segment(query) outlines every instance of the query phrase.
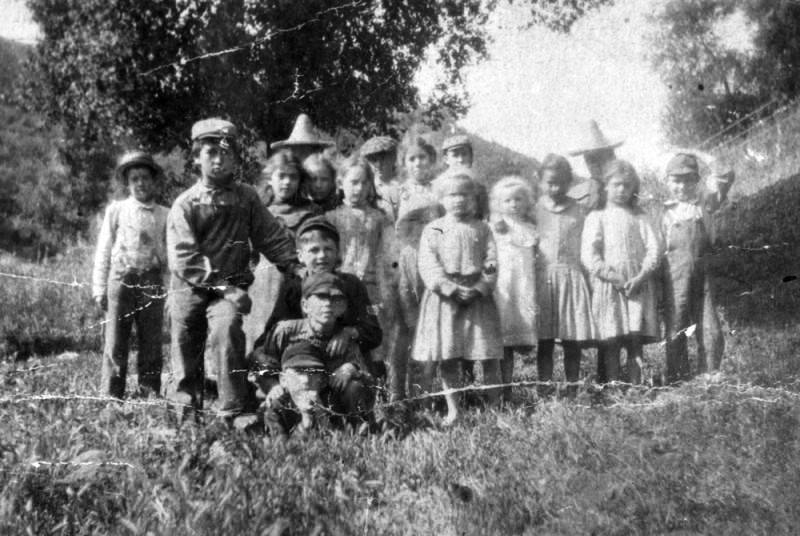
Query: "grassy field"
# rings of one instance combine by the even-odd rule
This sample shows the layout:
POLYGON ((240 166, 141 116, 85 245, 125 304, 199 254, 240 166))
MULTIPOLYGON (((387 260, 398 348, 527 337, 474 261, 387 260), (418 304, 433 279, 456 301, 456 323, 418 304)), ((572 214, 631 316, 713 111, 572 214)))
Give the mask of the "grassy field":
MULTIPOLYGON (((97 391, 101 326, 89 299, 89 248, 79 247, 43 264, 26 263, 11 257, 0 257, 3 356, 0 374, 0 534, 481 534, 795 534, 800 523, 800 365, 797 354, 800 337, 795 328, 800 310, 799 282, 791 278, 800 247, 781 217, 763 220, 761 210, 781 211, 769 199, 796 207, 795 182, 787 182, 720 215, 730 228, 713 259, 728 345, 722 371, 675 389, 648 387, 600 396, 587 383, 575 401, 539 400, 533 387, 516 387, 514 404, 503 410, 471 410, 465 421, 452 429, 439 428, 440 416, 427 410, 418 412, 398 434, 355 435, 333 430, 282 443, 260 435, 228 430, 220 422, 176 426, 175 415, 159 400, 135 399, 120 404, 102 399, 97 391)), ((664 349, 655 344, 647 350, 647 377, 659 376, 664 349)), ((530 359, 519 355, 520 379, 536 379, 530 359)), ((586 375, 595 367, 589 354, 583 366, 586 375)))

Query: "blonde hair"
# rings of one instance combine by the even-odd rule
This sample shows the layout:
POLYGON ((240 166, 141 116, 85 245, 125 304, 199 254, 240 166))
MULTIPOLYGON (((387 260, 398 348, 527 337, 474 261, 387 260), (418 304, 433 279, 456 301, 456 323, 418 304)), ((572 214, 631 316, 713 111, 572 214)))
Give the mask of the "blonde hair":
POLYGON ((529 183, 519 175, 508 175, 503 177, 494 184, 491 190, 490 199, 490 219, 493 221, 498 221, 502 219, 502 213, 501 204, 505 196, 522 191, 527 202, 527 207, 523 217, 530 222, 534 222, 534 212, 536 196, 533 189, 529 183))

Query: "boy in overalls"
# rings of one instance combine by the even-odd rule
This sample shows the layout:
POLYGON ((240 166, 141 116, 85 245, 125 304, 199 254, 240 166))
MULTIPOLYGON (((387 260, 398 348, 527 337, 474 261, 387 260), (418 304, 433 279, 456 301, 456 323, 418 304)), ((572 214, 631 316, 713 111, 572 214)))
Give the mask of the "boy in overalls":
POLYGON ((720 207, 727 197, 733 178, 733 173, 729 170, 713 174, 710 178, 708 189, 702 190, 698 189, 700 178, 697 158, 690 154, 678 154, 669 161, 666 169, 667 183, 673 199, 665 203, 664 211, 661 218, 661 228, 666 245, 663 282, 664 294, 666 332, 666 381, 672 383, 688 379, 690 375, 687 342, 687 331, 694 324, 698 350, 698 370, 703 373, 707 368, 704 334, 708 335, 711 343, 712 370, 719 366, 724 348, 724 340, 712 297, 710 283, 706 268, 705 255, 709 252, 711 244, 711 228, 710 215, 720 207))

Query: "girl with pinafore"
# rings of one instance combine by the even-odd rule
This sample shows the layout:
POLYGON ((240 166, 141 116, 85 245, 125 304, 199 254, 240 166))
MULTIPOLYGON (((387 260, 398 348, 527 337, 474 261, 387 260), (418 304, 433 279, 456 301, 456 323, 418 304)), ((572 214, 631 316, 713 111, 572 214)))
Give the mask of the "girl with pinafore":
MULTIPOLYGON (((431 388, 435 363, 440 365, 448 412, 443 424, 450 425, 459 417, 459 395, 451 390, 460 388, 462 360, 483 361, 484 383, 491 385, 498 383, 502 341, 498 314, 492 293, 497 279, 497 259, 495 243, 488 224, 476 218, 476 188, 472 179, 466 174, 451 174, 437 182, 437 193, 447 214, 425 226, 420 241, 418 265, 420 275, 425 285, 412 355, 415 361, 426 363, 425 387, 431 388)), ((489 392, 490 402, 496 402, 499 393, 494 388, 489 392)))
POLYGON ((527 352, 536 344, 537 318, 535 260, 538 235, 533 220, 533 193, 529 183, 520 177, 512 175, 500 179, 491 189, 491 225, 498 255, 498 273, 494 296, 500 316, 504 351, 501 367, 504 401, 509 402, 511 394, 510 383, 513 379, 514 351, 527 352))
POLYGON ((605 347, 605 366, 609 381, 621 380, 620 352, 623 345, 626 349, 629 382, 640 384, 643 344, 656 342, 660 335, 657 307, 655 276, 662 250, 660 241, 646 214, 637 205, 639 178, 633 166, 627 162, 617 160, 608 165, 605 172, 606 203, 604 208, 589 214, 584 225, 581 260, 592 277, 592 308, 601 342, 605 347))
MULTIPOLYGON (((582 345, 596 338, 595 326, 591 311, 591 296, 580 262, 581 238, 583 230, 585 211, 579 203, 568 195, 573 179, 571 166, 565 157, 549 153, 543 160, 540 181, 540 189, 543 194, 536 207, 535 216, 539 238, 536 270, 537 274, 537 295, 539 307, 538 323, 537 368, 540 381, 551 381, 553 376, 553 353, 556 340, 560 340, 563 348, 565 377, 568 382, 575 382, 579 380, 582 345)), ((577 391, 575 384, 566 389, 569 396, 574 396, 577 391)), ((545 393, 551 390, 542 388, 540 392, 545 393)))
MULTIPOLYGON (((261 179, 256 189, 262 201, 267 207, 269 212, 294 234, 301 224, 309 218, 321 214, 320 208, 307 198, 308 176, 298 160, 287 151, 283 150, 277 152, 270 157, 262 173, 261 179)), ((247 340, 246 351, 250 352, 255 339, 263 332, 266 323, 270 316, 273 304, 279 293, 279 287, 283 279, 282 274, 261 255, 253 272, 255 279, 249 290, 253 304, 251 312, 242 320, 247 340)))
MULTIPOLYGON (((373 173, 367 162, 362 158, 355 156, 346 161, 341 171, 340 185, 343 193, 343 204, 324 215, 338 230, 341 236, 340 255, 341 260, 340 271, 356 275, 365 285, 371 302, 377 309, 378 317, 382 326, 391 325, 393 318, 393 310, 387 306, 390 298, 389 286, 392 278, 391 255, 388 251, 393 242, 393 229, 389 217, 377 208, 377 198, 375 194, 373 173)), ((371 353, 373 362, 384 363, 386 343, 378 348, 371 353)), ((385 375, 382 365, 378 365, 377 377, 385 375)))

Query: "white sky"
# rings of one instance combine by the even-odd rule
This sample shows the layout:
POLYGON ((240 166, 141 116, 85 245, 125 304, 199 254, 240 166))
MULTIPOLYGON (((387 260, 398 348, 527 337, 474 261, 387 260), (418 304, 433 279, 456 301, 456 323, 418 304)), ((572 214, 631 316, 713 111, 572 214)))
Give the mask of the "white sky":
MULTIPOLYGON (((494 39, 488 60, 466 71, 467 88, 471 96, 472 107, 460 124, 471 132, 540 159, 548 152, 566 153, 581 141, 589 119, 596 119, 608 137, 626 141, 617 152, 637 165, 653 164, 665 150, 660 127, 660 117, 667 95, 667 89, 650 69, 645 57, 645 35, 651 28, 644 15, 655 10, 664 0, 617 0, 614 6, 605 8, 579 21, 568 35, 556 34, 540 28, 519 30, 520 22, 526 20, 524 8, 501 3, 490 24, 490 32, 494 39)), ((38 33, 23 0, 0 0, 0 36, 26 42, 35 42, 38 33)), ((740 41, 750 39, 744 21, 734 19, 720 26, 722 39, 736 38, 740 41)), ((431 66, 422 70, 418 82, 424 95, 432 77, 431 66)))

